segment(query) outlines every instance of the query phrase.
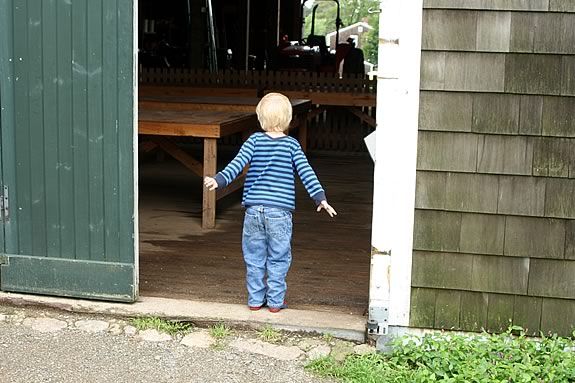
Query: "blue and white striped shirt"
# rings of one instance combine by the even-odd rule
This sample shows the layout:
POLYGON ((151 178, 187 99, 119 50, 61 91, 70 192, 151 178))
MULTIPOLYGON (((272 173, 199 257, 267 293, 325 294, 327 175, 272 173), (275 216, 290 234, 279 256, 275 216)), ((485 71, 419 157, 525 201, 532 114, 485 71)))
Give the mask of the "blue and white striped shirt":
POLYGON ((245 166, 249 164, 249 169, 245 181, 242 202, 243 207, 259 205, 284 208, 291 210, 295 210, 295 174, 296 170, 310 196, 317 205, 326 199, 324 191, 300 146, 297 140, 289 136, 284 136, 273 138, 263 132, 253 133, 242 146, 235 158, 220 172, 214 177, 219 188, 227 186, 241 173, 245 166))

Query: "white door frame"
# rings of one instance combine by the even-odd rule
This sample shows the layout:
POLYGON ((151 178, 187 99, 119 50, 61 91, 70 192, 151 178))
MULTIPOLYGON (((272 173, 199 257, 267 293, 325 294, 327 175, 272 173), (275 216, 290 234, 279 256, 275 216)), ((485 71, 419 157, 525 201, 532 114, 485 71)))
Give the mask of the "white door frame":
POLYGON ((409 321, 413 240, 413 226, 415 206, 416 169, 421 47, 423 0, 380 0, 379 41, 378 59, 377 106, 376 119, 377 125, 374 182, 371 265, 369 304, 369 332, 378 335, 385 335, 392 332, 390 327, 408 327, 409 321))

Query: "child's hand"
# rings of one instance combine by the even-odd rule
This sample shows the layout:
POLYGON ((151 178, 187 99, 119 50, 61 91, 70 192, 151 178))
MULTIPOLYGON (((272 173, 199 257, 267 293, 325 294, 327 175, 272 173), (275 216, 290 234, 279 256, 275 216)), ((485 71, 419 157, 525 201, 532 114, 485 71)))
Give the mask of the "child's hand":
POLYGON ((218 185, 215 179, 211 177, 205 177, 204 180, 204 184, 211 192, 211 190, 215 190, 218 186, 218 185))
POLYGON ((325 209, 328 214, 332 217, 338 214, 337 213, 324 199, 317 208, 317 212, 319 212, 323 209, 325 209))

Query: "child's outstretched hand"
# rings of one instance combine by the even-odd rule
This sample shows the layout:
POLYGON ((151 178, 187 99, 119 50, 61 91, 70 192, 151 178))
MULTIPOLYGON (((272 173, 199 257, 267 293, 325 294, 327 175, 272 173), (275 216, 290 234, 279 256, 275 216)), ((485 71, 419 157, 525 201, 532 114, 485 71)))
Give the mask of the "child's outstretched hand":
POLYGON ((319 212, 323 209, 325 209, 328 214, 332 217, 338 214, 337 213, 325 200, 323 202, 322 200, 320 204, 317 208, 317 212, 319 212))
POLYGON ((204 184, 211 192, 211 190, 215 190, 218 186, 218 185, 215 179, 211 177, 205 177, 204 180, 204 184))

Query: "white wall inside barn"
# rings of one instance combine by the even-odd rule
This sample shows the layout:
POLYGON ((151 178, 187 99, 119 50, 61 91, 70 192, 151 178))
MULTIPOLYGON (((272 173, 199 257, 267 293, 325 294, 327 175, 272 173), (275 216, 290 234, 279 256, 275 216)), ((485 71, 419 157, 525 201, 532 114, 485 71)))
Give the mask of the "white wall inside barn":
POLYGON ((392 326, 408 326, 409 322, 413 228, 415 196, 417 141, 419 101, 419 89, 423 1, 381 0, 381 10, 379 30, 379 67, 378 76, 376 153, 374 179, 372 242, 372 265, 370 285, 370 312, 376 307, 387 307, 389 315, 388 324, 392 326))

